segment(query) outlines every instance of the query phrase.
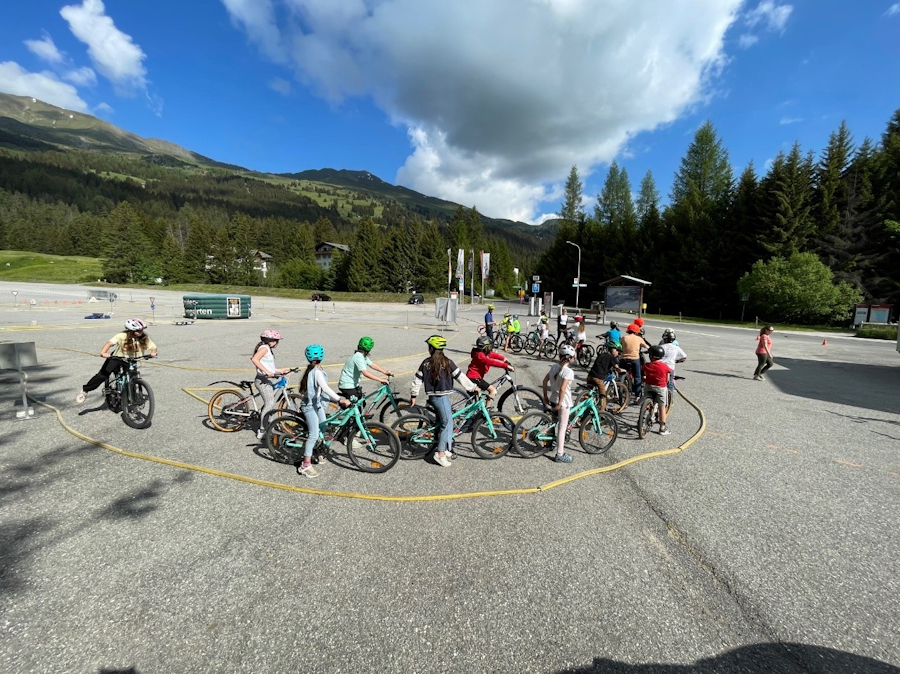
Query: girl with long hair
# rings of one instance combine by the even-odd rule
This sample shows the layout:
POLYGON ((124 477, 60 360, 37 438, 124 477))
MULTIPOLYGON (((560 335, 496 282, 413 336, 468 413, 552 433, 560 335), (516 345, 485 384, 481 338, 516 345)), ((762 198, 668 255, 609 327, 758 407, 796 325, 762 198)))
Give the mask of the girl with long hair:
POLYGON ((342 406, 349 405, 349 400, 336 393, 329 387, 326 374, 320 365, 325 356, 324 348, 320 345, 314 344, 304 349, 308 365, 301 379, 299 390, 303 396, 301 406, 307 425, 308 435, 304 448, 304 457, 298 473, 304 477, 313 478, 318 477, 318 472, 312 464, 312 457, 313 451, 320 434, 320 425, 326 420, 325 405, 330 401, 338 402, 342 406))
POLYGON ((454 380, 458 380, 470 394, 478 390, 466 377, 457 365, 443 353, 448 341, 440 335, 433 335, 426 340, 430 355, 420 365, 414 376, 411 388, 411 404, 414 405, 423 383, 426 393, 436 410, 438 438, 434 461, 443 467, 451 467, 453 430, 452 421, 452 408, 450 398, 454 380))
POLYGON ((100 354, 105 360, 101 368, 82 388, 75 398, 78 404, 84 403, 88 393, 94 390, 106 382, 109 376, 118 372, 126 366, 125 358, 137 358, 143 356, 155 357, 157 353, 157 347, 145 332, 147 326, 141 319, 130 318, 125 321, 125 331, 114 335, 102 348, 100 354))

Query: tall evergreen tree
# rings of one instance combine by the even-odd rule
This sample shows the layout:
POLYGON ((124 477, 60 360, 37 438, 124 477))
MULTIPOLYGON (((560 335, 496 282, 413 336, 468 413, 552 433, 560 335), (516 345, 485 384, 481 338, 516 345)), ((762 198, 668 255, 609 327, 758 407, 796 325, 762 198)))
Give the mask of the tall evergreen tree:
POLYGON ((666 210, 665 219, 672 232, 672 242, 675 247, 672 258, 679 262, 671 270, 670 280, 660 294, 668 307, 675 298, 684 311, 717 313, 733 304, 734 288, 722 288, 719 284, 721 270, 719 262, 721 251, 727 244, 722 237, 722 223, 730 207, 733 190, 733 175, 727 154, 711 122, 706 122, 697 132, 682 161, 673 183, 670 208, 666 210))
POLYGON ((578 172, 577 166, 573 165, 565 184, 564 191, 564 200, 559 215, 560 218, 571 223, 579 223, 584 221, 586 216, 582 205, 583 195, 583 185, 578 172))
POLYGON ((352 247, 347 272, 347 289, 352 292, 381 291, 385 286, 384 274, 380 264, 381 242, 381 235, 378 228, 370 218, 366 218, 360 224, 356 232, 355 242, 352 247))
POLYGON ((132 283, 146 280, 139 270, 147 265, 148 250, 141 229, 141 217, 126 200, 116 207, 107 218, 104 240, 103 274, 108 280, 115 283, 127 282, 132 283))
POLYGON ((780 154, 763 183, 764 190, 768 191, 767 198, 768 203, 763 212, 766 227, 761 239, 762 245, 770 254, 787 258, 795 253, 806 250, 808 242, 815 231, 815 221, 812 214, 813 204, 813 158, 810 153, 804 157, 800 149, 799 143, 795 143, 791 151, 786 157, 780 154))

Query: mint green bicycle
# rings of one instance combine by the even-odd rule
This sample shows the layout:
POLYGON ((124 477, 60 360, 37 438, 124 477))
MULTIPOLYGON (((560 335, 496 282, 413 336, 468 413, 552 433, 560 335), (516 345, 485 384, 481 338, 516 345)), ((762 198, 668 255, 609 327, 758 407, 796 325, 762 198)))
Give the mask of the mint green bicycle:
MULTIPOLYGON (((566 436, 577 429, 579 444, 584 451, 590 454, 603 454, 611 448, 618 436, 618 423, 612 414, 599 409, 595 389, 591 388, 571 410, 566 430, 566 436)), ((555 448, 557 437, 557 419, 545 412, 530 412, 516 422, 514 430, 514 450, 524 458, 536 458, 555 448)))
MULTIPOLYGON (((502 457, 512 447, 514 422, 509 416, 488 409, 485 402, 485 392, 480 391, 469 398, 463 406, 452 413, 453 438, 469 432, 472 449, 480 457, 486 459, 496 459, 502 457)), ((392 426, 401 444, 401 459, 419 459, 434 451, 434 446, 438 436, 438 430, 434 417, 428 414, 412 413, 400 417, 392 426)))
MULTIPOLYGON (((328 457, 333 450, 332 445, 336 442, 344 442, 350 459, 360 471, 372 473, 384 473, 395 465, 400 455, 401 445, 396 433, 388 425, 369 419, 364 410, 368 404, 376 405, 391 389, 386 383, 371 394, 360 399, 351 398, 351 406, 332 412, 319 427, 320 434, 314 449, 314 455, 320 459, 328 457)), ((264 443, 269 455, 276 461, 295 464, 301 460, 309 433, 305 417, 301 412, 283 411, 272 419, 265 429, 264 443)))

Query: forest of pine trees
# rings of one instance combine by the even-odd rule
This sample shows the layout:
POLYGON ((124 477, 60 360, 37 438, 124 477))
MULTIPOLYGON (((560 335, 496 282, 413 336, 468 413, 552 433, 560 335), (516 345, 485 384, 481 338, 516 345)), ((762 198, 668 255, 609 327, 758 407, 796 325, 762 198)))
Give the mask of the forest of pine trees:
POLYGON ((900 109, 878 140, 855 141, 847 124, 841 124, 818 155, 795 144, 789 152, 780 152, 761 176, 751 163, 736 178, 728 155, 711 122, 697 130, 675 176, 668 204, 664 207, 650 171, 640 181, 636 198, 626 169, 613 162, 591 213, 582 208, 583 187, 575 166, 567 179, 557 235, 545 253, 519 238, 486 233, 477 209, 459 207, 449 220, 435 219, 389 200, 383 202, 379 218, 369 205, 343 217, 332 200, 327 207, 278 185, 222 169, 205 169, 153 159, 72 151, 15 153, 0 149, 0 248, 103 258, 105 278, 113 283, 190 282, 355 291, 444 292, 447 284, 447 248, 471 250, 491 253, 491 276, 486 285, 502 296, 512 295, 514 282, 540 273, 543 289, 572 304, 577 251, 566 240, 582 246, 582 304, 601 299, 598 283, 626 273, 653 282, 645 296, 650 311, 735 319, 746 308, 771 320, 840 322, 857 300, 900 306, 900 109), (314 245, 324 241, 350 245, 326 273, 315 264, 314 245), (273 272, 264 281, 251 267, 253 249, 272 254, 273 272))
POLYGON ((591 215, 581 210, 582 187, 576 166, 568 177, 558 237, 536 267, 545 287, 570 303, 575 301, 571 281, 575 274, 577 250, 565 243, 568 239, 582 246, 582 279, 592 292, 581 292, 583 302, 602 299, 598 283, 625 274, 653 282, 645 296, 649 311, 716 318, 738 318, 742 311, 741 295, 749 295, 747 308, 770 320, 837 322, 845 319, 856 301, 893 304, 895 317, 900 303, 900 110, 896 111, 878 143, 867 138, 856 144, 845 122, 831 135, 826 148, 818 155, 795 144, 788 153, 780 152, 761 177, 751 163, 736 179, 726 151, 712 124, 707 122, 696 133, 675 176, 668 205, 663 208, 651 172, 643 177, 635 200, 628 173, 613 161, 591 215))
POLYGON ((359 209, 349 221, 333 207, 324 207, 281 186, 222 170, 202 171, 126 157, 74 152, 36 152, 23 157, 0 151, 0 248, 63 255, 102 257, 105 279, 114 283, 152 283, 159 277, 167 283, 195 283, 255 285, 362 292, 444 292, 447 288, 447 247, 461 248, 490 251, 493 262, 487 285, 501 293, 512 293, 514 253, 523 265, 536 264, 539 252, 522 244, 522 237, 514 237, 512 255, 508 239, 485 235, 478 210, 459 207, 449 221, 429 219, 395 203, 386 202, 378 219, 372 207, 359 209), (352 252, 333 261, 327 273, 315 263, 315 245, 324 241, 348 244, 352 252), (271 254, 273 271, 265 280, 252 266, 254 249, 271 254), (102 178, 102 171, 131 177, 125 180, 102 178))

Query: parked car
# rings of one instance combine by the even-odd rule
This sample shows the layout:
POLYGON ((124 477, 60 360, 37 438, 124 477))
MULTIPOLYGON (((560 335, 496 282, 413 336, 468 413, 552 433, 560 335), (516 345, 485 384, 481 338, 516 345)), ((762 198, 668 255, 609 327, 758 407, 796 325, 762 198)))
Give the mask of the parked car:
MULTIPOLYGON (((473 295, 472 290, 469 288, 464 288, 464 289, 461 294, 465 296, 469 297, 473 295)), ((474 290, 474 297, 476 298, 480 298, 481 294, 476 290, 475 292, 474 290)))
POLYGON ((318 301, 327 302, 331 301, 331 297, 329 295, 322 293, 314 293, 310 296, 312 301, 318 301))
POLYGON ((424 296, 421 294, 414 294, 408 299, 408 304, 415 305, 424 304, 424 296))
POLYGON ((110 319, 112 314, 99 312, 94 312, 84 317, 86 319, 110 319))

